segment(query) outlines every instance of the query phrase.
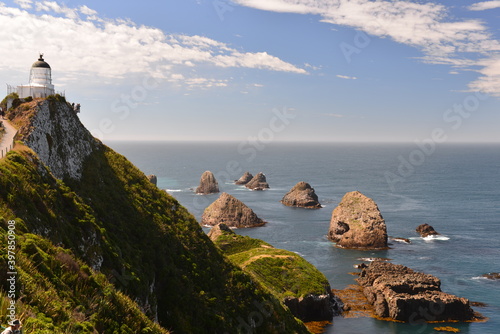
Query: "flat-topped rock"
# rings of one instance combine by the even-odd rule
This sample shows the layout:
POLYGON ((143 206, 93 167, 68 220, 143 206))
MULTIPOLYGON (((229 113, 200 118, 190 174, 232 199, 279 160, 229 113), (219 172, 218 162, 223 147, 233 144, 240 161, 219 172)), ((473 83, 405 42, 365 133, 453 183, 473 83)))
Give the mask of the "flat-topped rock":
POLYGON ((240 185, 245 185, 252 180, 253 176, 252 174, 247 171, 237 180, 235 180, 235 184, 240 185))
POLYGON ((433 227, 431 225, 427 224, 421 224, 416 228, 416 232, 418 233, 424 238, 431 235, 439 235, 439 233, 435 231, 433 227))
POLYGON ((261 226, 267 223, 261 219, 247 206, 242 202, 234 197, 224 192, 223 192, 218 199, 206 208, 202 216, 202 224, 207 225, 214 226, 220 223, 223 223, 229 227, 238 228, 244 228, 261 226))
POLYGON ((357 281, 363 288, 363 292, 369 301, 374 307, 376 315, 380 317, 387 317, 401 321, 464 321, 476 319, 479 315, 474 313, 468 300, 441 291, 441 281, 435 276, 415 271, 405 266, 379 261, 374 261, 363 269, 357 281))
POLYGON ((209 171, 205 171, 202 175, 200 181, 200 185, 197 187, 196 192, 198 194, 207 194, 218 193, 219 191, 218 182, 217 182, 213 173, 209 171))
POLYGON ((345 248, 366 249, 382 249, 388 247, 387 241, 388 240, 385 221, 380 212, 375 202, 358 191, 346 193, 342 199, 338 206, 333 210, 328 234, 328 238, 337 243, 337 246, 345 248))
POLYGON ((308 183, 302 181, 299 182, 282 198, 281 203, 287 206, 295 207, 310 208, 314 209, 322 207, 314 190, 308 183))
POLYGON ((267 182, 265 175, 261 172, 260 172, 252 178, 249 182, 245 184, 245 187, 252 190, 262 190, 269 189, 269 185, 267 182))

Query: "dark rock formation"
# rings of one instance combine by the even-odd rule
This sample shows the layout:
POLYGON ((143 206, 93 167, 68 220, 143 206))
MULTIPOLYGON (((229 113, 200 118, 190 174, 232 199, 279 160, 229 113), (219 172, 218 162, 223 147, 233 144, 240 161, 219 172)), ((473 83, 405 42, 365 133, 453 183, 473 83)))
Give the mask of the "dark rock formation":
POLYGON ((230 227, 239 228, 243 228, 261 226, 266 223, 261 219, 248 207, 245 204, 234 197, 224 192, 220 196, 219 198, 206 208, 202 216, 202 224, 214 226, 220 223, 223 223, 230 227))
POLYGON ((488 279, 495 280, 500 280, 500 273, 496 273, 495 272, 491 273, 483 274, 482 277, 484 277, 488 279))
POLYGON ((287 297, 284 299, 284 303, 290 310, 294 316, 304 321, 318 321, 331 320, 334 315, 340 313, 340 310, 335 299, 333 292, 330 290, 321 295, 309 294, 303 297, 295 298, 297 297, 287 297))
POLYGON ((235 184, 240 185, 244 185, 251 181, 253 177, 253 175, 247 171, 237 180, 235 180, 235 184))
POLYGON ((387 235, 385 222, 375 202, 371 199, 356 191, 345 194, 338 206, 333 211, 328 236, 329 239, 337 243, 338 246, 345 248, 370 249, 376 249, 387 248, 387 235))
POLYGON ((157 176, 152 174, 153 175, 148 175, 147 177, 150 182, 156 186, 157 184, 157 176))
POLYGON ((415 271, 404 266, 380 261, 374 261, 367 268, 363 269, 357 281, 363 288, 363 292, 369 301, 374 307, 376 315, 380 317, 389 317, 395 320, 404 321, 441 321, 456 320, 461 321, 472 320, 476 317, 467 299, 442 292, 440 286, 441 282, 437 277, 415 271))
POLYGON ((218 184, 213 173, 209 171, 205 171, 202 175, 200 181, 200 185, 197 187, 196 192, 198 194, 207 194, 218 193, 219 189, 218 184))
POLYGON ((261 172, 260 172, 255 176, 247 183, 245 185, 248 189, 255 190, 264 190, 269 188, 265 175, 261 172))
POLYGON ((423 238, 428 236, 431 235, 439 235, 439 233, 435 231, 433 227, 431 225, 427 224, 421 224, 416 228, 416 232, 420 234, 423 238))
POLYGON ((281 203, 287 206, 297 207, 310 208, 316 209, 322 207, 314 190, 307 182, 302 181, 299 182, 282 198, 281 203))

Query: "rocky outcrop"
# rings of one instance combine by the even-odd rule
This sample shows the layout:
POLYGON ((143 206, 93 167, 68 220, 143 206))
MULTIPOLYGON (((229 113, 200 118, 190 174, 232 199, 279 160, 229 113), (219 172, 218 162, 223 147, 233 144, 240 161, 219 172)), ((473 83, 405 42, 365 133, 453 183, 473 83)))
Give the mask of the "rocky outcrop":
POLYGON ((219 191, 218 183, 215 178, 215 177, 212 172, 208 171, 205 171, 202 175, 200 180, 200 184, 196 189, 196 193, 199 194, 207 194, 218 193, 219 191))
POLYGON ((286 250, 275 248, 271 245, 261 240, 235 234, 227 225, 222 223, 212 227, 208 235, 213 242, 233 261, 254 279, 267 288, 276 297, 286 305, 294 316, 304 321, 330 321, 335 314, 340 313, 341 305, 333 293, 325 276, 316 268, 297 254, 286 250))
POLYGON ((328 238, 337 243, 337 246, 345 248, 368 249, 380 249, 387 248, 387 234, 385 222, 375 202, 357 191, 345 194, 338 206, 333 210, 328 234, 328 238))
POLYGON ((483 274, 482 277, 492 280, 500 280, 500 273, 493 272, 491 273, 483 274))
POLYGON ((363 288, 363 292, 369 301, 374 307, 376 315, 380 317, 387 317, 401 321, 463 321, 475 319, 476 315, 470 306, 467 299, 442 292, 440 287, 441 283, 437 277, 415 271, 405 266, 379 261, 374 261, 368 267, 363 269, 357 281, 363 288))
POLYGON ((245 184, 245 187, 252 190, 262 190, 269 189, 269 184, 267 183, 265 175, 261 172, 260 172, 252 178, 249 182, 245 184))
POLYGON ((245 185, 252 180, 253 176, 252 174, 247 171, 237 180, 235 180, 235 184, 240 185, 245 185))
POLYGON ((93 138, 89 131, 84 127, 70 105, 61 98, 50 98, 40 101, 33 101, 26 105, 30 108, 27 112, 19 108, 8 116, 15 123, 24 123, 19 130, 16 139, 22 141, 35 152, 43 163, 49 167, 53 175, 60 179, 68 178, 80 180, 86 159, 98 148, 102 148, 102 144, 93 138), (26 117, 30 118, 30 122, 25 121, 26 117))
POLYGON ((416 232, 418 233, 424 238, 431 235, 439 235, 439 233, 435 231, 433 227, 431 225, 427 224, 421 224, 416 228, 416 232))
POLYGON ((157 186, 157 176, 152 174, 153 175, 148 175, 147 177, 150 182, 156 186, 157 186))
POLYGON ((303 181, 299 182, 282 198, 281 203, 287 206, 308 208, 317 209, 315 208, 322 208, 314 189, 307 183, 303 181))
POLYGON ((247 206, 242 202, 234 197, 224 192, 220 196, 220 197, 204 210, 202 217, 202 224, 212 226, 223 223, 230 227, 237 228, 244 228, 261 226, 267 223, 261 219, 247 206))

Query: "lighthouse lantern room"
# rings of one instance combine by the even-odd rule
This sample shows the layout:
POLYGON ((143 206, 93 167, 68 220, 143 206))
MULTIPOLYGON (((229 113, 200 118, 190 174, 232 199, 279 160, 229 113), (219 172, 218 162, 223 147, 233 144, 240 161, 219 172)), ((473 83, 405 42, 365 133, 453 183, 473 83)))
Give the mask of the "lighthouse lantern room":
POLYGON ((22 85, 17 87, 17 92, 20 98, 25 98, 29 96, 36 98, 44 98, 55 93, 54 86, 52 83, 51 72, 51 68, 49 64, 43 60, 43 54, 40 54, 39 60, 35 61, 31 67, 29 85, 22 85))

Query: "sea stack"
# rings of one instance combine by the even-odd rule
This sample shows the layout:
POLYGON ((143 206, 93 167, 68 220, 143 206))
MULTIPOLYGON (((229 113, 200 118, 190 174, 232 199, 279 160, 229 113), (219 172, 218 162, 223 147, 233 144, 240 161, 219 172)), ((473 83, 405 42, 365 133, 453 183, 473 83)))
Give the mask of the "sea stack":
POLYGON ((253 176, 252 174, 247 171, 237 180, 235 180, 235 184, 240 185, 245 185, 250 181, 252 180, 253 176))
POLYGON ((318 198, 314 190, 307 182, 302 181, 299 182, 282 198, 281 203, 287 206, 296 207, 309 208, 314 209, 321 208, 318 198))
POLYGON ((157 176, 153 174, 152 175, 148 175, 147 177, 150 182, 156 186, 157 184, 157 176))
POLYGON ((224 192, 223 192, 218 199, 206 208, 202 216, 202 224, 207 225, 214 226, 220 223, 223 223, 229 227, 236 228, 244 228, 261 226, 266 223, 261 219, 248 207, 244 203, 232 196, 224 192))
POLYGON ((395 320, 408 322, 413 321, 469 321, 481 316, 473 311, 468 300, 441 291, 439 279, 435 276, 418 272, 404 266, 381 261, 375 261, 363 269, 357 281, 363 288, 363 292, 369 303, 373 304, 376 315, 380 317, 389 317, 395 320))
POLYGON ((218 193, 219 189, 218 184, 213 173, 209 171, 205 171, 202 175, 200 181, 200 185, 197 187, 196 192, 198 194, 207 194, 218 193))
POLYGON ((366 249, 383 249, 388 247, 386 225, 384 220, 375 202, 358 191, 346 193, 338 206, 333 210, 328 234, 328 238, 338 244, 336 245, 343 248, 366 249))
POLYGON ((267 183, 265 175, 261 172, 260 171, 257 175, 252 178, 249 182, 245 184, 245 187, 252 190, 262 190, 269 189, 269 184, 267 183))
POLYGON ((435 231, 433 227, 431 225, 427 224, 421 224, 416 228, 416 232, 420 234, 422 238, 424 238, 431 235, 439 235, 439 233, 435 231))

